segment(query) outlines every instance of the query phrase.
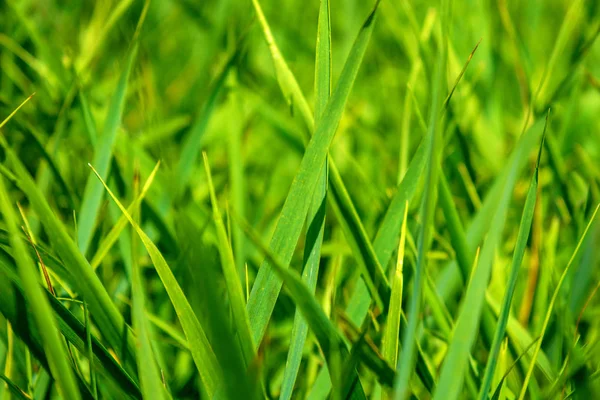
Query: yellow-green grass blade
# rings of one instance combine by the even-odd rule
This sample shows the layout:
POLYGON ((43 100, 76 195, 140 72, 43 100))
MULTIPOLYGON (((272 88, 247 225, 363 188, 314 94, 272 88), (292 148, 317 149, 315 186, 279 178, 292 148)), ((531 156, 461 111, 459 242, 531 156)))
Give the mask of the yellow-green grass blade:
MULTIPOLYGON (((122 119, 129 78, 131 71, 137 52, 138 44, 135 43, 128 56, 125 67, 122 72, 111 100, 108 114, 104 126, 103 132, 96 147, 93 162, 102 178, 106 180, 110 172, 110 162, 112 158, 113 150, 120 124, 122 119)), ((78 217, 78 244, 83 254, 86 254, 89 248, 96 224, 98 213, 103 197, 103 193, 102 186, 91 173, 87 180, 78 217)))
POLYGON ((243 354, 246 368, 249 366, 255 357, 255 353, 250 332, 250 325, 245 305, 243 289, 236 268, 232 250, 229 243, 228 235, 219 210, 208 159, 205 152, 203 155, 204 164, 207 177, 209 190, 217 236, 221 265, 227 288, 228 295, 238 338, 243 354))
MULTIPOLYGON (((388 309, 388 315, 382 343, 382 353, 383 357, 389 364, 393 366, 397 365, 397 359, 399 346, 400 324, 402 309, 403 283, 403 269, 407 226, 408 208, 408 202, 406 202, 403 221, 398 248, 398 254, 396 267, 393 273, 391 297, 388 309)), ((391 398, 391 392, 383 392, 381 398, 391 398)))
POLYGON ((419 237, 417 255, 417 260, 412 288, 412 295, 409 300, 407 311, 408 315, 408 324, 403 336, 403 350, 398 362, 394 386, 394 399, 401 400, 408 398, 410 391, 410 380, 414 371, 417 358, 417 331, 421 315, 422 295, 426 272, 426 254, 430 245, 436 201, 435 191, 437 186, 440 164, 440 159, 443 147, 443 140, 441 132, 443 124, 440 120, 440 114, 442 107, 442 97, 446 87, 446 81, 447 45, 446 40, 449 18, 449 1, 442 1, 442 36, 433 77, 433 93, 431 97, 431 108, 427 136, 431 136, 426 157, 427 161, 424 194, 421 204, 421 212, 422 224, 419 237))
POLYGON ((589 230, 593 223, 600 208, 600 204, 597 205, 585 229, 582 234, 572 255, 568 263, 560 277, 549 304, 540 335, 540 339, 536 344, 532 358, 519 395, 519 400, 524 399, 527 391, 527 388, 535 367, 537 358, 541 348, 543 338, 547 329, 550 319, 554 310, 554 307, 563 283, 578 252, 589 230))
POLYGON ((201 378, 203 386, 209 396, 213 395, 221 379, 221 367, 218 362, 204 331, 192 309, 187 299, 166 261, 156 246, 135 221, 105 183, 97 172, 92 169, 110 196, 120 209, 137 233, 142 241, 171 300, 188 341, 191 353, 201 378))
MULTIPOLYGON (((128 222, 127 218, 122 214, 111 229, 102 239, 95 254, 94 255, 90 263, 91 267, 96 270, 119 237, 123 229, 127 226, 128 222)), ((158 162, 147 179, 140 193, 133 201, 127 209, 128 213, 131 214, 135 208, 140 206, 153 182, 161 162, 158 162)))
POLYGON ((36 266, 29 257, 18 226, 18 218, 5 187, 4 178, 0 177, 0 208, 10 236, 11 247, 14 251, 15 259, 23 285, 24 291, 34 319, 41 334, 42 345, 47 356, 51 374, 57 382, 60 394, 65 398, 80 399, 81 396, 75 379, 75 375, 71 367, 64 342, 59 333, 55 319, 43 290, 38 283, 38 272, 36 266))
MULTIPOLYGON (((312 195, 327 156, 327 152, 335 133, 356 77, 373 29, 377 2, 373 10, 369 15, 362 27, 348 58, 336 87, 303 157, 300 167, 292 184, 281 213, 271 241, 270 248, 285 265, 289 264, 302 228, 310 203, 304 200, 312 195)), ((265 261, 261 266, 253 287, 247 307, 251 321, 254 344, 259 345, 262 340, 269 320, 275 305, 282 283, 279 277, 272 271, 269 261, 265 261)))
MULTIPOLYGON (((139 240, 135 232, 131 232, 131 285, 132 307, 132 323, 134 331, 136 334, 136 345, 138 364, 138 372, 141 392, 144 398, 151 398, 159 400, 169 398, 164 386, 162 384, 160 375, 151 342, 152 340, 152 335, 146 315, 146 300, 144 290, 146 286, 142 278, 138 257, 139 255, 139 240)), ((131 214, 135 222, 139 224, 140 216, 140 211, 139 202, 131 208, 133 212, 131 214)), ((134 193, 139 199, 139 176, 136 172, 134 176, 134 193)))
MULTIPOLYGON (((313 130, 314 120, 313 115, 296 79, 287 64, 276 43, 268 23, 258 0, 252 0, 252 2, 262 29, 271 54, 276 76, 280 87, 283 93, 285 100, 292 111, 298 109, 300 114, 307 126, 308 130, 313 130)), ((316 101, 321 102, 322 98, 316 101)))
POLYGON ((508 319, 521 265, 524 255, 533 219, 537 196, 539 176, 539 167, 545 136, 544 132, 540 147, 534 173, 532 177, 526 198, 516 243, 513 256, 508 284, 505 290, 504 298, 486 367, 483 379, 478 396, 480 400, 486 400, 488 397, 497 362, 501 344, 504 340, 508 319))
MULTIPOLYGON (((30 396, 23 390, 19 387, 9 378, 4 374, 0 373, 0 380, 4 381, 8 388, 12 394, 17 399, 27 400, 31 400, 33 398, 30 396)), ((5 397, 9 397, 6 395, 5 393, 5 397)))
MULTIPOLYGON (((308 224, 303 262, 304 266, 302 279, 314 295, 316 289, 325 224, 325 211, 327 196, 328 167, 326 161, 313 194, 307 218, 308 224)), ((330 96, 331 86, 331 46, 330 7, 329 0, 321 0, 319 10, 316 50, 315 81, 315 112, 317 124, 319 122, 325 109, 330 96)), ((302 355, 308 331, 308 325, 300 310, 296 310, 292 332, 290 349, 288 353, 279 400, 287 400, 291 399, 294 387, 302 359, 302 355)))

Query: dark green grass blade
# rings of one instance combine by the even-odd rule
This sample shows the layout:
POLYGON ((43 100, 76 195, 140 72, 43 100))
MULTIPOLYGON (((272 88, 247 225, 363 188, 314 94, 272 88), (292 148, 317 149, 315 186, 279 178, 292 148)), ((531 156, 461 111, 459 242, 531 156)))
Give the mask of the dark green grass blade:
MULTIPOLYGON (((533 219, 537 196, 539 173, 539 167, 545 134, 543 134, 534 173, 529 187, 524 207, 512 261, 508 285, 506 289, 503 302, 486 367, 479 393, 479 400, 486 400, 490 389, 496 366, 501 344, 504 339, 508 319, 511 309, 511 305, 521 265, 524 255, 533 219)), ((544 130, 547 128, 547 121, 546 126, 544 130)))
MULTIPOLYGON (((120 77, 115 91, 111 100, 108 116, 105 122, 104 130, 96 149, 93 162, 102 178, 107 180, 110 170, 110 163, 116 138, 122 118, 129 77, 137 52, 137 44, 134 45, 128 56, 126 65, 120 77)), ((78 229, 78 244, 83 254, 86 254, 90 244, 96 224, 97 215, 103 198, 103 187, 91 173, 87 180, 78 217, 79 224, 78 229)))
MULTIPOLYGON (((276 228, 272 238, 270 248, 282 261, 285 266, 289 264, 302 228, 310 203, 304 200, 312 195, 327 156, 327 152, 340 120, 372 32, 377 4, 363 25, 349 56, 336 88, 326 108, 322 118, 307 148, 298 171, 290 189, 276 228)), ((261 266, 251 293, 248 305, 249 314, 251 319, 253 338, 256 346, 262 341, 267 325, 275 305, 282 283, 280 279, 272 270, 269 262, 265 261, 261 266)))
POLYGON ((127 211, 110 190, 94 169, 98 178, 113 200, 127 218, 139 236, 147 250, 176 311, 189 344, 191 353, 200 375, 204 388, 209 396, 213 395, 221 379, 221 368, 218 362, 204 331, 192 309, 187 299, 166 261, 156 246, 127 212, 127 211))

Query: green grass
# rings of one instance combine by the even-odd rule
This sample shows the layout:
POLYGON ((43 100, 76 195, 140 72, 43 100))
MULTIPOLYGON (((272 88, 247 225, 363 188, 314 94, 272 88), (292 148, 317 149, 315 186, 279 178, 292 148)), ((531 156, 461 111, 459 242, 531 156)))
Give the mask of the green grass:
POLYGON ((199 2, 189 0, 77 2, 6 0, 0 8, 0 399, 276 398, 287 399, 518 399, 593 398, 600 392, 599 318, 600 256, 600 122, 600 6, 591 0, 532 2, 501 1, 460 3, 449 0, 312 2, 259 0, 199 2))

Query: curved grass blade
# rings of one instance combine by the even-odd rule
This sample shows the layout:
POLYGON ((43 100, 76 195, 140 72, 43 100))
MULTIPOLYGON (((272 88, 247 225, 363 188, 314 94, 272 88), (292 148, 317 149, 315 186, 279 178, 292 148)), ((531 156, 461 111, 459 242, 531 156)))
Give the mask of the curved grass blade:
POLYGON ((244 296, 242 286, 237 272, 232 250, 229 244, 228 235, 221 216, 218 206, 208 159, 203 151, 203 157, 212 207, 217 236, 220 258, 234 321, 237 328, 238 337, 243 354, 246 366, 247 368, 255 357, 254 347, 250 331, 250 325, 245 306, 244 296))
POLYGON ((145 246, 174 307, 189 344, 191 353, 199 372, 205 390, 210 397, 214 396, 215 390, 221 379, 221 368, 212 349, 204 331, 192 309, 185 295, 164 258, 156 246, 133 219, 92 166, 90 166, 110 196, 126 217, 139 236, 145 246))
POLYGON ((523 259, 532 224, 537 196, 539 172, 539 167, 545 136, 544 132, 534 172, 527 195, 520 224, 511 267, 508 285, 505 291, 504 299, 498 320, 496 329, 483 379, 478 396, 480 400, 486 400, 490 389, 496 366, 501 344, 504 339, 507 324, 512 302, 521 264, 523 259))
MULTIPOLYGON (((347 60, 337 85, 303 157, 300 167, 292 184, 281 213, 271 241, 270 248, 285 265, 289 264, 302 228, 310 203, 304 200, 312 195, 327 156, 327 152, 341 118, 352 87, 355 80, 374 26, 374 19, 378 1, 362 27, 347 60)), ((262 339, 279 293, 282 283, 280 279, 271 269, 270 262, 266 260, 261 266, 253 287, 247 307, 251 321, 254 344, 259 345, 262 339)))
MULTIPOLYGON (((137 53, 138 45, 136 42, 129 53, 125 68, 122 72, 111 101, 103 132, 96 147, 93 164, 97 166, 100 175, 103 179, 107 179, 110 171, 110 162, 112 157, 113 149, 119 127, 122 119, 128 82, 133 63, 137 53)), ((87 180, 78 219, 79 220, 78 233, 78 244, 83 254, 86 254, 89 248, 95 227, 98 213, 102 201, 103 193, 102 186, 91 174, 87 180)))
POLYGON ((11 245, 14 251, 15 259, 23 285, 24 291, 32 311, 32 315, 39 329, 43 347, 49 363, 50 371, 57 383, 60 394, 65 398, 80 399, 81 397, 75 378, 75 374, 71 368, 64 343, 56 326, 56 322, 47 299, 44 295, 43 290, 39 285, 37 278, 39 274, 35 265, 29 257, 18 227, 18 219, 12 205, 5 187, 4 179, 0 176, 0 208, 10 236, 11 245))
POLYGON ((527 391, 527 387, 531 378, 541 346, 543 338, 547 329, 550 318, 554 309, 554 306, 559 294, 560 290, 573 262, 577 255, 590 227, 594 221, 597 214, 600 208, 600 204, 598 204, 589 221, 572 255, 559 280, 548 307, 540 335, 540 339, 536 345, 532 359, 519 395, 519 400, 523 400, 527 391))

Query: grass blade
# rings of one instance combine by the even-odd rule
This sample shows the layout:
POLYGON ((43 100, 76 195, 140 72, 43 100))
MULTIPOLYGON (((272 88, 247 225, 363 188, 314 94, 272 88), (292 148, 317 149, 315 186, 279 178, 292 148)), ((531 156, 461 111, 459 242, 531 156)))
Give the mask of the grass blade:
POLYGON ((501 343, 503 342, 509 315, 510 313, 512 300, 517 282, 520 268, 524 255, 533 219, 537 196, 539 173, 539 167, 545 135, 543 134, 534 173, 529 187, 524 207, 512 261, 508 285, 505 292, 503 304, 500 312, 494 337, 483 379, 478 396, 480 400, 487 400, 495 370, 501 343))
POLYGON ((133 219, 95 170, 90 166, 110 196, 124 214, 139 236, 147 250, 169 296, 172 302, 189 344, 191 353, 200 375, 204 388, 209 395, 213 395, 220 380, 221 369, 213 352, 207 338, 186 297, 161 253, 156 246, 133 219))
MULTIPOLYGON (((134 44, 130 52, 124 69, 121 74, 115 91, 111 100, 109 111, 105 122, 103 134, 101 136, 94 155, 94 159, 93 163, 97 166, 100 176, 106 180, 110 171, 110 163, 112 156, 113 148, 122 118, 127 90, 128 82, 131 71, 137 52, 138 45, 134 44)), ((87 180, 78 218, 79 222, 78 231, 78 244, 83 254, 86 254, 89 248, 95 227, 98 213, 102 200, 103 194, 102 185, 90 174, 87 180)))
MULTIPOLYGON (((378 3, 374 8, 363 25, 352 49, 338 83, 326 108, 323 117, 316 130, 307 148, 299 169, 293 182, 280 215, 278 223, 272 238, 270 247, 274 254, 277 254, 285 265, 289 264, 302 228, 304 220, 308 211, 309 203, 304 200, 307 196, 311 196, 325 161, 328 150, 340 120, 372 32, 374 19, 378 3)), ((267 261, 262 264, 253 287, 247 307, 251 321, 254 344, 258 345, 261 342, 280 290, 282 283, 280 279, 271 269, 270 263, 267 261)))
MULTIPOLYGON (((304 256, 302 278, 309 290, 314 294, 316 288, 320 262, 321 248, 323 240, 325 221, 325 211, 327 196, 328 167, 326 161, 313 194, 307 220, 308 226, 304 256)), ((330 7, 329 0, 321 0, 320 3, 317 36, 315 76, 315 92, 316 96, 315 111, 317 123, 322 116, 330 97, 331 85, 331 42, 330 19, 330 7)), ((296 310, 292 332, 290 349, 288 353, 280 396, 280 400, 287 400, 291 399, 302 358, 302 354, 308 332, 308 325, 300 310, 296 310)))

